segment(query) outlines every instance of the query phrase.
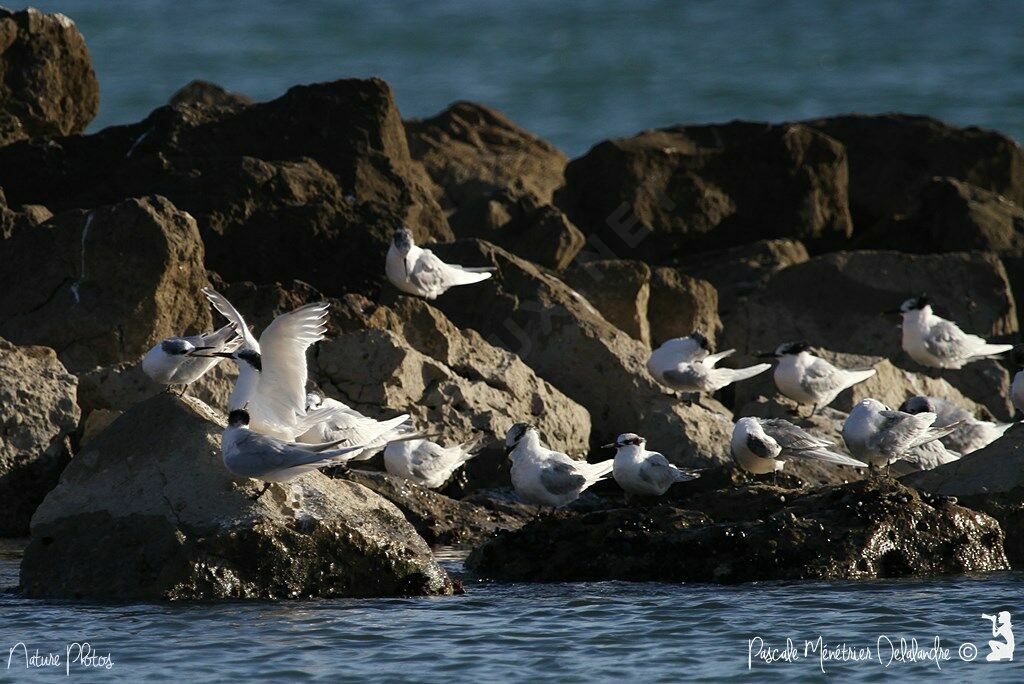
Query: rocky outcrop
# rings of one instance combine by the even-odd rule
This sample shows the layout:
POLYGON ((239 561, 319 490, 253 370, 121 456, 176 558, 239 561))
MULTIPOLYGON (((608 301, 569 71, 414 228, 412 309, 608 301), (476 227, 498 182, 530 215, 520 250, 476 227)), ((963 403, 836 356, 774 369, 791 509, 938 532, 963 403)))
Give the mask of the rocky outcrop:
MULTIPOLYGON (((474 487, 495 486, 509 482, 502 436, 514 422, 529 421, 538 426, 550 447, 575 455, 587 452, 591 426, 589 413, 539 376, 516 355, 488 343, 474 330, 460 330, 439 311, 421 300, 401 297, 389 307, 373 305, 365 301, 359 319, 344 324, 349 331, 319 344, 311 372, 325 393, 371 415, 410 413, 417 428, 445 443, 486 436, 485 448, 466 467, 474 487)), ((351 297, 337 309, 353 311, 356 298, 351 297)))
POLYGON ((955 497, 964 505, 987 514, 998 520, 1006 534, 1005 545, 1007 555, 1014 569, 1024 569, 1024 429, 1015 426, 997 441, 956 461, 904 477, 903 481, 909 486, 938 495, 955 497))
POLYGON ((766 124, 734 122, 720 125, 683 126, 647 131, 631 138, 604 141, 566 167, 566 187, 559 193, 558 203, 585 234, 595 234, 619 256, 663 263, 670 257, 680 255, 683 248, 739 245, 761 239, 788 237, 835 244, 852 233, 846 195, 847 177, 846 154, 841 144, 810 127, 799 124, 766 124))
POLYGON ((455 263, 495 266, 494 277, 470 287, 456 288, 434 302, 457 326, 477 329, 489 343, 512 351, 543 378, 589 411, 594 429, 591 435, 591 446, 604 444, 626 429, 645 436, 651 446, 680 464, 703 466, 728 461, 727 440, 732 428, 731 415, 720 405, 710 400, 703 406, 687 406, 656 383, 644 367, 650 350, 607 322, 593 306, 558 279, 495 246, 471 239, 436 247, 442 257, 455 263))
POLYGON ((223 107, 231 109, 236 109, 253 104, 253 100, 244 95, 233 93, 216 84, 206 81, 197 79, 190 82, 174 93, 168 101, 169 105, 180 105, 210 107, 223 107))
POLYGON ((74 372, 138 357, 161 338, 209 328, 212 319, 199 291, 208 283, 203 262, 203 248, 194 219, 163 198, 157 196, 128 200, 88 212, 66 212, 33 229, 20 231, 0 244, 0 267, 10 285, 0 290, 0 334, 17 344, 37 344, 55 348, 62 362, 74 372))
POLYGON ((433 545, 461 545, 480 542, 502 529, 516 529, 536 514, 532 512, 520 513, 505 510, 492 510, 468 501, 461 501, 385 473, 360 470, 348 470, 336 476, 363 485, 393 503, 426 541, 433 545))
POLYGON ((258 500, 251 499, 259 483, 233 480, 219 459, 220 418, 199 401, 162 395, 135 406, 87 446, 66 469, 57 488, 48 495, 32 520, 31 539, 22 561, 21 586, 26 596, 129 600, 246 598, 251 599, 442 594, 453 592, 453 584, 431 556, 428 547, 392 504, 361 486, 313 472, 284 485, 274 485, 258 500))
POLYGON ((0 7, 0 146, 25 138, 41 136, 56 136, 80 133, 95 116, 99 107, 99 88, 89 52, 81 33, 67 16, 57 13, 48 15, 31 8, 16 12, 0 7))
POLYGON ((45 146, 21 142, 0 150, 0 183, 12 203, 41 203, 56 211, 118 202, 124 197, 160 193, 196 218, 207 249, 207 265, 230 280, 287 281, 298 275, 331 293, 352 290, 376 291, 384 280, 380 265, 394 229, 406 224, 421 242, 452 237, 423 168, 410 157, 404 130, 390 87, 380 79, 349 80, 294 87, 277 99, 240 108, 172 106, 159 108, 143 121, 129 126, 110 128, 89 136, 56 139, 45 146))
POLYGON ((580 263, 565 274, 565 282, 589 301, 607 321, 648 347, 651 341, 648 312, 651 289, 651 269, 644 262, 620 260, 598 260, 580 263))
POLYGON ((61 471, 70 457, 69 437, 77 428, 81 412, 75 402, 76 378, 67 372, 52 349, 34 346, 18 347, 0 337, 0 536, 25 536, 28 532, 31 515, 49 490, 55 486, 61 471))
MULTIPOLYGON (((541 519, 513 532, 502 533, 473 552, 467 564, 480 576, 509 581, 553 582, 606 580, 733 583, 770 580, 879 578, 986 572, 1007 569, 1002 530, 993 518, 958 506, 945 498, 920 493, 885 477, 801 493, 760 485, 723 492, 724 497, 706 497, 708 512, 663 503, 648 509, 632 508, 607 510, 581 515, 541 519)), ((688 502, 701 505, 696 497, 688 502)))
POLYGON ((995 132, 972 127, 957 128, 928 117, 897 114, 879 116, 857 115, 831 117, 805 123, 840 142, 845 148, 849 166, 849 205, 858 233, 869 229, 879 221, 908 213, 925 187, 936 177, 950 177, 1003 196, 1019 206, 1024 206, 1024 151, 1011 138, 995 132))
POLYGON ((656 347, 668 339, 687 336, 697 330, 706 336, 713 346, 722 325, 718 312, 718 293, 710 282, 689 276, 681 269, 670 267, 652 268, 650 295, 647 310, 652 346, 656 347))

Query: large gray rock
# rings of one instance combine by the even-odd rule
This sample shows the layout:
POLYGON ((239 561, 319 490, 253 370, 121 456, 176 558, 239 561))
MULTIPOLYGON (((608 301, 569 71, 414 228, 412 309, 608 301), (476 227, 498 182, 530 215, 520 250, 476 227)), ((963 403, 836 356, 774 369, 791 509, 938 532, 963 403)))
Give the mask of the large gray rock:
POLYGON ((251 499, 260 484, 252 480, 236 481, 224 467, 219 454, 221 418, 198 400, 161 395, 138 405, 119 419, 74 459, 33 517, 30 540, 21 567, 21 586, 26 596, 129 600, 246 598, 251 599, 442 594, 454 591, 452 583, 430 554, 429 548, 393 505, 361 486, 313 472, 284 485, 274 485, 258 500, 251 499))
POLYGON ((729 461, 728 438, 732 428, 731 414, 713 400, 704 401, 705 406, 686 406, 652 379, 644 366, 650 350, 606 321, 592 305, 557 278, 499 248, 480 241, 468 240, 436 247, 439 255, 454 263, 495 266, 494 277, 469 287, 455 288, 434 302, 457 326, 478 330, 490 343, 514 352, 541 377, 589 411, 594 429, 591 435, 592 447, 606 443, 625 430, 644 435, 651 446, 679 464, 706 465, 729 461))
MULTIPOLYGON (((575 455, 587 452, 592 424, 587 410, 540 377, 516 355, 488 343, 476 331, 459 329, 440 312, 421 300, 400 296, 390 307, 370 305, 358 321, 345 325, 350 330, 318 345, 310 372, 327 394, 371 415, 411 413, 414 425, 443 443, 468 440, 479 435, 486 438, 482 453, 467 465, 470 481, 476 486, 492 486, 509 483, 503 442, 504 434, 514 422, 529 421, 538 426, 550 447, 575 455)), ((352 305, 354 298, 350 298, 339 309, 352 305)))
POLYGON ((644 262, 620 260, 597 260, 580 263, 565 273, 564 279, 567 284, 585 297, 601 314, 607 321, 649 347, 651 342, 648 310, 651 291, 651 269, 644 262))
POLYGON ((34 346, 18 347, 0 337, 0 474, 0 536, 23 536, 27 534, 31 516, 48 491, 54 487, 70 455, 68 437, 78 426, 80 412, 75 400, 76 378, 67 372, 52 349, 34 346))
POLYGON ((697 497, 652 507, 605 510, 574 516, 549 517, 500 535, 477 548, 469 558, 469 567, 484 577, 509 581, 552 582, 609 580, 731 583, 768 580, 857 579, 990 572, 1008 568, 1001 529, 994 519, 930 495, 923 495, 888 478, 873 479, 802 493, 762 485, 720 491, 699 501, 697 497))
POLYGON ((656 347, 668 339, 687 336, 696 331, 702 332, 713 345, 722 325, 718 312, 718 294, 714 286, 707 281, 687 275, 682 269, 670 267, 659 267, 652 270, 650 293, 647 310, 652 346, 656 347))
POLYGON ((136 358, 163 337, 208 329, 212 318, 199 290, 207 284, 203 246, 194 219, 164 198, 155 196, 128 200, 88 212, 68 212, 0 242, 0 271, 6 274, 8 285, 0 290, 0 334, 17 344, 40 344, 56 349, 62 362, 73 372, 136 358))
POLYGON ((851 235, 852 228, 846 198, 847 177, 846 152, 838 142, 806 125, 733 122, 725 124, 675 127, 645 131, 633 137, 601 142, 565 168, 566 184, 556 200, 584 233, 598 237, 622 258, 637 258, 663 264, 689 247, 734 246, 762 239, 788 237, 833 244, 851 235))
POLYGON ((43 14, 32 8, 16 12, 0 7, 0 146, 27 137, 79 134, 95 116, 99 107, 99 87, 86 43, 73 22, 63 14, 43 14))

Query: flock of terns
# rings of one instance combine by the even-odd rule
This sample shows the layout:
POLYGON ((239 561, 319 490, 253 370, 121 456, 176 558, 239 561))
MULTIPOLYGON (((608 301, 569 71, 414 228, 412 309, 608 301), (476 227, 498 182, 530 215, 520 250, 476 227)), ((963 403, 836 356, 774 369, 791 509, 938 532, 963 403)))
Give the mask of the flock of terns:
MULTIPOLYGON (((141 364, 148 377, 166 386, 182 386, 182 392, 223 359, 232 359, 240 371, 228 403, 228 424, 222 436, 222 462, 233 475, 264 481, 265 488, 322 467, 364 461, 383 451, 387 472, 429 488, 437 488, 475 454, 481 440, 446 447, 430 441, 412 427, 407 414, 381 421, 367 416, 336 400, 307 392, 307 349, 325 338, 328 303, 312 303, 276 317, 256 339, 240 312, 221 294, 208 287, 202 291, 228 324, 208 334, 164 339, 149 351, 141 364)), ((834 444, 784 419, 739 418, 733 429, 729 448, 738 466, 753 474, 778 473, 790 459, 807 459, 876 470, 903 458, 924 469, 954 459, 998 439, 1011 425, 977 420, 969 412, 939 397, 911 397, 897 411, 871 398, 857 403, 843 424, 842 437, 851 456, 837 452, 834 444)), ((674 484, 700 475, 677 467, 662 454, 647 449, 644 437, 627 432, 605 447, 615 449, 615 458, 593 464, 547 448, 536 426, 521 421, 511 426, 505 436, 513 487, 522 500, 542 506, 560 507, 575 501, 585 489, 611 475, 628 496, 661 496, 674 484)), ((647 365, 653 377, 670 389, 689 394, 688 402, 769 370, 769 362, 740 369, 716 367, 735 350, 714 353, 706 337, 696 331, 691 336, 668 340, 650 354, 647 365)), ((996 356, 1012 349, 963 332, 956 324, 935 315, 926 297, 915 297, 902 303, 902 347, 915 361, 927 367, 957 369, 974 360, 996 356)), ((816 413, 830 404, 842 391, 874 376, 874 369, 844 370, 811 353, 808 344, 794 341, 761 356, 777 359, 773 377, 779 392, 816 413)), ((490 277, 492 269, 448 265, 430 251, 416 246, 410 230, 395 231, 386 259, 386 276, 400 291, 432 300, 453 286, 477 283, 490 277)), ((1024 370, 1013 379, 1013 404, 1024 411, 1024 370)))

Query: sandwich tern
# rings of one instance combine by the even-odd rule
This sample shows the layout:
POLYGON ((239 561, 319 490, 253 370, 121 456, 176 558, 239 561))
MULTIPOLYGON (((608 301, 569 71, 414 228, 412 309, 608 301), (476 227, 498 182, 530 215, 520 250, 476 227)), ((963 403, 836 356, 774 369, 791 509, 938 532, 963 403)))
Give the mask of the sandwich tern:
POLYGON ((875 467, 887 466, 901 458, 916 447, 950 434, 961 426, 959 422, 941 427, 934 426, 937 417, 935 413, 927 412, 912 414, 893 410, 876 400, 870 398, 861 401, 853 409, 843 424, 842 435, 847 447, 854 456, 875 467))
POLYGON ((392 242, 386 257, 386 275, 395 287, 404 292, 432 300, 454 286, 476 283, 491 277, 494 267, 469 268, 445 263, 428 249, 422 249, 415 244, 411 231, 407 229, 398 229, 393 235, 392 242))
POLYGON ((412 439, 418 437, 418 433, 413 435, 407 424, 410 419, 409 413, 385 420, 378 420, 364 415, 340 401, 322 396, 316 393, 308 393, 306 399, 306 415, 316 415, 317 410, 330 409, 329 415, 298 437, 296 441, 304 443, 315 443, 338 442, 346 446, 361 444, 366 446, 363 452, 350 456, 348 461, 365 461, 377 454, 391 441, 399 439, 412 439))
POLYGON ((482 442, 482 437, 467 442, 446 447, 424 439, 392 442, 384 448, 384 461, 386 469, 392 475, 403 478, 430 489, 435 489, 443 486, 457 469, 475 456, 482 442))
POLYGON ((752 417, 744 417, 737 421, 732 432, 730 447, 733 457, 740 467, 750 473, 757 475, 777 472, 782 470, 786 461, 794 459, 808 459, 855 467, 867 467, 866 463, 829 450, 835 446, 832 442, 815 436, 798 426, 783 419, 763 419, 752 417))
POLYGON ((177 336, 164 339, 148 351, 142 361, 142 370, 154 381, 165 386, 182 385, 181 395, 185 392, 188 386, 203 376, 223 359, 218 356, 197 355, 203 352, 210 354, 234 351, 242 341, 237 336, 233 326, 229 324, 215 331, 192 336, 177 336))
POLYGON ((779 392, 800 404, 813 405, 811 416, 832 402, 844 390, 868 379, 876 374, 875 369, 853 370, 840 369, 824 359, 811 354, 809 345, 805 342, 793 342, 780 345, 775 351, 761 354, 762 357, 778 358, 779 361, 774 371, 774 380, 779 392))
POLYGON ((520 422, 513 425, 506 433, 506 448, 512 464, 511 477, 514 489, 520 497, 530 503, 543 506, 560 507, 575 501, 585 489, 606 478, 613 471, 613 459, 596 464, 575 460, 563 453, 553 451, 542 445, 538 429, 532 425, 520 422))
POLYGON ((899 407, 900 411, 912 414, 927 412, 936 413, 935 427, 942 427, 959 422, 961 426, 953 432, 941 438, 941 443, 948 448, 960 454, 967 454, 980 449, 1001 437, 1013 424, 978 420, 971 412, 950 401, 938 397, 916 396, 908 399, 899 407))
POLYGON ((999 355, 1012 349, 1014 345, 1004 344, 990 344, 978 336, 965 333, 953 322, 937 316, 933 313, 929 299, 924 295, 905 300, 898 311, 902 316, 902 347, 913 360, 926 367, 948 369, 959 369, 970 362, 999 355))
POLYGON ((698 475, 684 471, 671 464, 663 454, 646 450, 646 439, 633 433, 625 433, 618 436, 615 442, 604 447, 617 449, 613 462, 613 477, 622 489, 629 494, 644 496, 661 496, 675 483, 695 479, 698 475))

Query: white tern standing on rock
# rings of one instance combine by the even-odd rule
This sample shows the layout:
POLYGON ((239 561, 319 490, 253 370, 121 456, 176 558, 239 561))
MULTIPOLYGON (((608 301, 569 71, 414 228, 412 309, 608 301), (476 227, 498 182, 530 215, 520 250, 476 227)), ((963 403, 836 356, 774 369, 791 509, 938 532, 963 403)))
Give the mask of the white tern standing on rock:
POLYGON ((815 436, 798 426, 783 419, 761 419, 753 417, 743 417, 735 425, 731 436, 730 449, 733 457, 741 468, 753 474, 775 473, 782 470, 786 461, 794 459, 808 459, 855 467, 867 467, 866 463, 829 450, 836 445, 829 441, 815 436))
POLYGON ((250 417, 247 411, 239 409, 229 413, 228 426, 222 433, 222 458, 227 469, 235 475, 259 480, 269 483, 283 483, 307 472, 343 461, 345 456, 363 449, 365 445, 339 447, 337 443, 307 444, 283 441, 270 436, 252 431, 249 427, 250 417))
POLYGON ((149 350, 142 360, 142 370, 154 381, 165 386, 182 385, 182 395, 189 385, 198 380, 223 359, 210 355, 236 350, 241 341, 237 336, 234 327, 229 324, 218 330, 193 336, 166 338, 149 350), (205 353, 202 357, 196 353, 205 353))
POLYGON ((517 494, 527 502, 543 506, 560 507, 575 501, 585 489, 608 476, 613 470, 613 459, 594 464, 572 459, 568 455, 548 449, 541 444, 539 431, 535 426, 521 422, 513 425, 506 434, 506 447, 511 463, 511 479, 517 494))
POLYGON ((1000 438, 1013 424, 979 420, 969 411, 948 400, 937 397, 925 396, 917 396, 909 398, 899 407, 900 411, 912 414, 928 412, 935 413, 937 417, 933 425, 938 428, 959 422, 962 426, 940 440, 943 445, 960 454, 967 454, 980 449, 1000 438))
POLYGON ((310 412, 306 412, 306 384, 308 377, 306 351, 313 344, 325 338, 328 304, 324 302, 309 304, 275 318, 257 340, 250 331, 241 315, 224 296, 210 288, 204 288, 204 292, 217 310, 229 320, 242 338, 242 345, 232 353, 222 352, 214 355, 234 359, 239 368, 239 375, 229 401, 229 410, 247 409, 253 430, 290 442, 318 423, 337 414, 337 409, 325 408, 310 412))
POLYGON ((935 413, 927 412, 912 414, 893 410, 876 400, 870 398, 861 401, 853 409, 844 423, 842 431, 843 439, 851 453, 856 457, 875 467, 887 466, 899 459, 916 447, 950 434, 962 425, 958 422, 942 427, 933 427, 937 417, 935 413))
POLYGON ((717 363, 736 351, 732 349, 714 354, 708 354, 709 346, 705 337, 698 332, 687 338, 677 338, 667 341, 651 354, 647 362, 648 368, 656 380, 675 390, 693 394, 699 400, 700 393, 712 393, 733 383, 753 377, 771 368, 770 364, 764 363, 742 369, 716 368, 717 363))
POLYGON ((340 401, 323 397, 316 393, 308 393, 306 400, 306 410, 308 415, 322 409, 329 409, 333 412, 326 418, 298 437, 297 441, 307 443, 340 442, 343 446, 366 445, 364 451, 349 457, 348 461, 363 461, 372 458, 392 440, 401 439, 412 439, 419 435, 411 434, 407 425, 410 418, 409 413, 385 420, 378 420, 364 415, 340 401))
POLYGON ((432 300, 454 286, 471 284, 490 278, 493 267, 470 268, 445 263, 428 249, 421 249, 414 243, 412 233, 407 228, 395 231, 386 259, 386 275, 395 287, 404 292, 432 300))
POLYGON ((785 396, 801 404, 813 406, 811 416, 832 402, 844 390, 868 379, 876 374, 875 369, 853 370, 840 369, 824 359, 811 354, 807 342, 792 342, 780 345, 774 352, 764 353, 759 356, 780 359, 774 371, 774 381, 779 391, 785 396))
POLYGON ((618 436, 615 442, 604 447, 617 449, 613 462, 613 477, 622 489, 629 494, 644 496, 661 496, 675 483, 695 479, 699 475, 684 471, 670 463, 662 453, 646 450, 646 439, 633 433, 625 433, 618 436))
POLYGON ((964 333, 955 323, 934 315, 928 297, 922 296, 904 300, 899 310, 902 316, 902 347, 912 359, 923 366, 946 369, 959 369, 969 362, 998 355, 1011 350, 1014 345, 1004 344, 989 344, 982 337, 964 333))
POLYGON ((482 441, 481 437, 468 442, 446 447, 424 439, 392 442, 384 449, 384 462, 387 472, 430 489, 435 489, 443 486, 456 470, 474 457, 482 441))

